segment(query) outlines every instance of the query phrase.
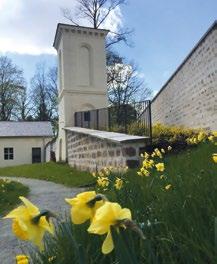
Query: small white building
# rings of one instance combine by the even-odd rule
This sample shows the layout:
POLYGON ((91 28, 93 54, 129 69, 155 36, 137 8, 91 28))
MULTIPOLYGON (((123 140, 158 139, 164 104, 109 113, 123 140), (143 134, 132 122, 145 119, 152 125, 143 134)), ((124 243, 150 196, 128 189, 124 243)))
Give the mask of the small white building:
POLYGON ((51 123, 46 121, 31 122, 27 121, 26 122, 4 121, 0 121, 0 167, 12 166, 16 165, 46 162, 46 145, 52 140, 53 134, 51 123))

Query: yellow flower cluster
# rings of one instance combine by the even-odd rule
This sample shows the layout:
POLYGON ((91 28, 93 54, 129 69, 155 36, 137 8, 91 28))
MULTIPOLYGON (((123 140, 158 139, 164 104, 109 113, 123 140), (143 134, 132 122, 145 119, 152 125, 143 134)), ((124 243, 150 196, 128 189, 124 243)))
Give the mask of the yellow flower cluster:
POLYGON ((207 140, 208 139, 209 141, 213 141, 214 137, 211 133, 211 135, 208 135, 210 134, 202 130, 200 131, 199 132, 199 133, 187 138, 186 142, 190 145, 196 145, 207 140))
POLYGON ((6 179, 0 179, 0 194, 3 193, 7 192, 7 190, 9 187, 11 183, 11 181, 6 179))
MULTIPOLYGON (((106 188, 110 186, 113 186, 116 190, 120 190, 123 186, 123 180, 119 177, 115 177, 114 175, 118 173, 118 174, 122 174, 121 175, 126 173, 128 169, 128 167, 122 167, 118 168, 110 167, 108 168, 106 167, 104 168, 98 172, 94 172, 93 171, 92 176, 98 179, 96 181, 99 188, 106 188)), ((108 189, 103 189, 106 190, 108 189)))
MULTIPOLYGON (((212 133, 209 137, 208 136, 209 141, 215 144, 216 146, 217 144, 217 131, 213 132, 212 133)), ((213 153, 212 155, 212 159, 214 163, 217 163, 217 153, 213 153)))
POLYGON ((45 232, 50 232, 48 233, 54 234, 54 228, 53 224, 49 221, 50 217, 53 216, 49 211, 46 211, 40 212, 38 208, 34 205, 27 199, 24 197, 19 197, 20 199, 23 203, 24 204, 13 210, 7 215, 3 218, 10 218, 13 220, 12 223, 12 230, 13 232, 19 239, 24 240, 28 240, 32 242, 42 250, 44 247, 43 243, 43 239, 45 232))
POLYGON ((103 188, 108 187, 109 183, 109 181, 108 177, 106 177, 102 176, 104 177, 99 177, 97 178, 97 182, 98 186, 103 188))
MULTIPOLYGON (((144 158, 142 165, 142 166, 138 172, 136 173, 140 176, 145 176, 147 177, 151 175, 151 171, 154 169, 159 172, 164 172, 165 170, 165 166, 163 162, 161 160, 163 159, 163 155, 167 152, 163 148, 159 150, 158 148, 155 148, 153 152, 150 154, 149 155, 146 151, 144 154, 140 154, 142 155, 140 156, 144 158), (161 162, 157 162, 159 161, 161 161, 161 162), (155 159, 152 159, 153 158, 155 159), (157 160, 158 158, 158 161, 157 160)), ((168 190, 172 188, 172 186, 173 185, 169 184, 164 187, 165 190, 168 190)), ((160 177, 159 177, 161 180, 166 179, 165 175, 160 175, 160 177)), ((168 146, 167 151, 171 151, 173 147, 169 146, 168 146)))
POLYGON ((71 219, 74 224, 81 224, 89 220, 90 220, 90 225, 87 231, 90 233, 101 235, 107 234, 102 246, 102 250, 103 254, 108 254, 114 249, 114 245, 111 233, 111 227, 113 227, 118 231, 121 227, 126 229, 125 221, 128 220, 128 221, 132 219, 130 210, 126 208, 122 208, 118 203, 114 203, 107 201, 105 197, 101 194, 97 194, 93 191, 89 191, 91 192, 86 192, 79 194, 74 198, 65 200, 71 205, 71 219))
MULTIPOLYGON (((153 152, 150 154, 149 155, 146 151, 144 154, 140 154, 142 155, 140 156, 144 158, 142 165, 142 166, 138 172, 136 173, 140 176, 150 176, 152 168, 156 168, 156 170, 162 172, 165 170, 164 163, 162 162, 156 163, 153 159, 153 158, 157 158, 162 159, 164 154, 166 153, 165 149, 162 148, 160 151, 158 148, 155 148, 153 152)), ((168 148, 168 151, 172 150, 172 148, 170 145, 168 148)))

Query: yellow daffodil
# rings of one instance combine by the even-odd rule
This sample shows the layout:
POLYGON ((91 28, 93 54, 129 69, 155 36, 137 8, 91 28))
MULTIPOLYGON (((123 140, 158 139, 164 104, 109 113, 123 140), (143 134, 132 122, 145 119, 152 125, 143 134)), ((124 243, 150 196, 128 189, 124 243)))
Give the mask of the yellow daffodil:
POLYGON ((214 162, 217 163, 217 153, 214 153, 212 156, 214 162))
POLYGON ((164 163, 159 163, 155 165, 155 166, 157 170, 158 171, 163 172, 165 169, 164 163))
POLYGON ((198 134, 197 138, 199 142, 203 141, 206 137, 206 134, 202 131, 198 134))
POLYGON ((53 225, 49 221, 49 217, 52 216, 48 211, 40 212, 38 208, 34 205, 27 199, 24 197, 19 197, 24 204, 23 206, 19 206, 19 207, 13 210, 6 216, 3 218, 9 218, 13 219, 12 226, 12 230, 15 235, 20 239, 23 240, 27 240, 31 241, 36 245, 42 250, 43 248, 43 238, 46 231, 52 234, 54 233, 54 229, 53 225))
POLYGON ((98 186, 103 188, 108 186, 109 184, 109 179, 106 177, 98 177, 97 182, 98 186))
POLYGON ((29 264, 29 261, 28 256, 24 255, 17 255, 16 258, 16 264, 29 264))
POLYGON ((212 135, 208 137, 208 140, 211 142, 215 141, 214 140, 214 136, 212 135))
POLYGON ((111 252, 113 250, 114 246, 110 228, 112 226, 118 229, 120 227, 121 227, 125 228, 124 221, 125 220, 131 220, 131 213, 129 209, 125 208, 122 209, 120 205, 117 203, 105 202, 105 204, 98 209, 89 228, 88 227, 88 232, 91 233, 101 235, 107 234, 102 246, 102 252, 103 254, 107 254, 111 252))
POLYGON ((157 155, 156 154, 154 151, 151 155, 152 159, 153 158, 157 155))
POLYGON ((143 176, 150 176, 150 172, 147 170, 143 168, 141 168, 142 177, 143 176))
POLYGON ((153 167, 154 165, 154 161, 152 159, 150 160, 145 159, 143 162, 143 166, 145 169, 149 169, 153 167))
POLYGON ((213 136, 217 138, 217 131, 213 131, 215 132, 212 132, 213 136))
POLYGON ((114 185, 117 190, 120 190, 123 186, 123 180, 119 178, 116 178, 115 184, 114 185))
POLYGON ((169 184, 165 186, 165 189, 168 190, 173 186, 170 184, 169 184))
POLYGON ((85 222, 90 219, 90 220, 94 217, 95 212, 99 207, 103 205, 104 201, 104 197, 101 195, 97 195, 95 191, 87 191, 89 192, 84 192, 79 194, 75 197, 70 199, 66 199, 64 200, 72 206, 71 211, 71 218, 73 223, 76 224, 81 224, 85 222))

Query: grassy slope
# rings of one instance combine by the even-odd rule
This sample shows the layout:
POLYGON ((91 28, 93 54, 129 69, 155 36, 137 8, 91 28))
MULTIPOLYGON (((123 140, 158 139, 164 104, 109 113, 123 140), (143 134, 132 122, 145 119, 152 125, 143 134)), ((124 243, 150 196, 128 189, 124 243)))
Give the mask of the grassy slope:
POLYGON ((0 215, 2 215, 7 212, 15 206, 15 204, 19 203, 19 196, 27 196, 29 191, 29 188, 25 186, 20 183, 12 181, 10 182, 6 182, 1 179, 0 180, 0 215))
MULTIPOLYGON (((147 239, 142 242, 135 233, 128 236, 130 242, 132 241, 129 252, 133 252, 137 256, 139 261, 134 263, 188 264, 217 263, 216 247, 215 242, 215 217, 217 217, 217 164, 214 164, 211 158, 212 153, 217 152, 217 146, 210 144, 203 144, 177 154, 168 155, 165 159, 166 169, 164 173, 165 177, 162 181, 159 176, 163 173, 154 173, 149 177, 141 177, 136 174, 136 170, 132 170, 128 172, 122 191, 115 192, 111 190, 102 190, 111 201, 118 202, 124 207, 131 208, 133 218, 140 226, 147 239), (172 188, 165 191, 165 186, 172 183, 172 188)), ((115 262, 114 257, 115 252, 105 256, 100 255, 100 249, 102 241, 101 237, 91 236, 86 232, 87 226, 75 225, 70 234, 68 226, 65 227, 65 231, 61 229, 57 240, 48 242, 49 244, 47 255, 45 259, 52 255, 57 256, 57 260, 64 264, 71 262, 77 263, 76 247, 72 250, 66 250, 70 247, 73 247, 72 235, 81 246, 82 257, 87 257, 90 263, 98 263, 109 264, 115 262)), ((46 261, 42 263, 50 263, 46 261)))
MULTIPOLYGON (((148 219, 151 223, 158 219, 161 228, 158 231, 157 226, 151 230, 152 233, 148 235, 154 242, 155 247, 158 243, 156 238, 171 241, 168 245, 161 244, 157 251, 162 256, 166 257, 165 253, 168 249, 168 263, 176 262, 178 258, 180 263, 203 263, 204 259, 211 263, 213 259, 217 260, 214 241, 215 233, 214 223, 217 216, 217 165, 212 160, 212 153, 217 153, 217 146, 207 143, 187 150, 181 153, 167 156, 165 160, 166 169, 163 174, 167 177, 162 180, 158 177, 163 173, 157 173, 149 177, 140 178, 131 172, 128 176, 132 185, 139 184, 143 187, 143 194, 139 193, 136 187, 131 201, 127 198, 123 205, 130 208, 135 213, 137 208, 151 208, 151 212, 147 210, 142 216, 140 211, 136 217, 141 222, 148 219), (172 183, 172 188, 166 192, 165 186, 172 183), (170 249, 174 247, 178 249, 170 249)), ((122 195, 119 200, 124 200, 122 195)))
POLYGON ((86 172, 81 172, 71 168, 66 164, 62 164, 50 162, 48 163, 33 164, 27 165, 23 165, 11 167, 0 168, 0 175, 3 176, 11 176, 31 178, 51 181, 53 182, 62 184, 68 186, 83 186, 81 185, 92 183, 93 179, 93 178, 90 173, 86 172))

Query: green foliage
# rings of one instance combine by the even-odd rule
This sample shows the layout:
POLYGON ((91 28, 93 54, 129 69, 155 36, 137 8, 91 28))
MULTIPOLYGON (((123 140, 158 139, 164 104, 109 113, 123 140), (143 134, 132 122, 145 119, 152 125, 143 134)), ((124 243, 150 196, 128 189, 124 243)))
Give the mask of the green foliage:
POLYGON ((27 195, 29 191, 28 187, 25 186, 18 182, 11 181, 2 179, 0 179, 0 215, 2 215, 7 211, 14 207, 15 204, 19 203, 19 196, 25 196, 27 195))
POLYGON ((125 181, 123 187, 120 191, 116 191, 109 189, 103 191, 110 201, 118 202, 122 207, 126 207, 130 209, 134 219, 145 235, 146 239, 142 239, 138 231, 121 229, 120 233, 112 232, 115 246, 115 250, 110 255, 103 255, 101 252, 101 247, 104 236, 91 235, 87 233, 88 223, 81 225, 72 225, 69 220, 62 222, 57 228, 57 236, 51 239, 47 239, 45 252, 38 254, 35 251, 31 256, 34 263, 56 263, 60 264, 77 263, 158 263, 166 264, 171 263, 217 263, 215 239, 215 218, 217 215, 217 165, 211 160, 212 153, 216 152, 216 145, 209 143, 201 143, 196 147, 182 152, 178 154, 167 154, 164 161, 166 169, 164 173, 164 179, 160 178, 161 173, 154 170, 150 176, 146 177, 142 177, 137 175, 135 170, 130 170, 125 176, 125 181), (47 262, 48 258, 54 256, 53 262, 47 262), (169 183, 172 187, 168 190, 164 189, 169 183))
POLYGON ((90 173, 86 172, 81 172, 76 170, 72 168, 67 164, 63 164, 59 163, 50 162, 48 163, 43 163, 23 165, 16 166, 10 167, 0 168, 0 175, 5 176, 13 176, 20 177, 31 178, 50 181, 68 186, 81 186, 85 184, 89 184, 93 183, 93 179, 90 173))

